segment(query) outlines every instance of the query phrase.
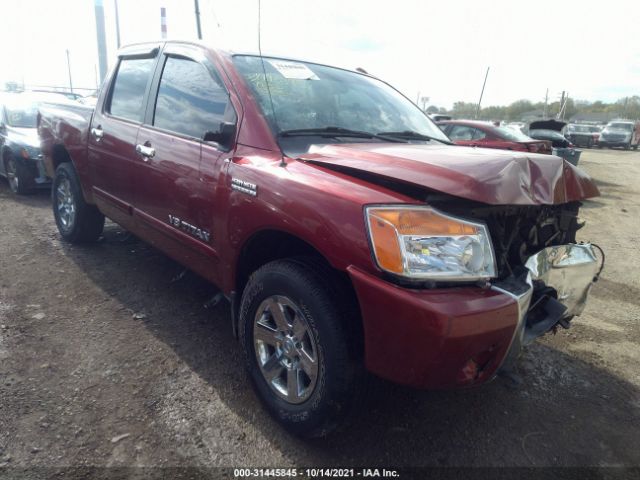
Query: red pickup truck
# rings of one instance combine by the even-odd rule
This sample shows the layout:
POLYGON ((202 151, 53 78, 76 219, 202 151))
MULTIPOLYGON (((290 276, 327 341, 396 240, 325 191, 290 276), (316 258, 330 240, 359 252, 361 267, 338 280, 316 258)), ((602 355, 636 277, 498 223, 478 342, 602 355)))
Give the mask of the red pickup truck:
POLYGON ((104 82, 95 110, 49 105, 40 108, 38 126, 47 168, 53 179, 53 213, 62 238, 70 242, 92 242, 100 237, 106 216, 218 286, 231 305, 232 328, 241 343, 252 384, 268 410, 291 431, 304 436, 324 435, 346 418, 368 371, 392 381, 421 388, 467 387, 480 384, 511 368, 522 346, 580 314, 600 263, 591 245, 576 242, 580 201, 599 194, 588 175, 555 156, 455 146, 423 112, 391 86, 367 74, 301 61, 221 52, 193 42, 130 45, 119 52, 117 63, 104 82))

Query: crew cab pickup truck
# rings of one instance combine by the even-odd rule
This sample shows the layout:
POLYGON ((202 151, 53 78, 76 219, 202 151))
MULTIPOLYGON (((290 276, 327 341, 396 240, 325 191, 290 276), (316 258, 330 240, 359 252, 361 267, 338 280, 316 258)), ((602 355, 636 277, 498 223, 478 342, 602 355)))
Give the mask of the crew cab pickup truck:
POLYGON ((216 51, 200 43, 175 42, 126 46, 104 83, 95 109, 72 110, 52 105, 40 108, 38 126, 47 168, 54 179, 52 196, 54 219, 64 241, 92 242, 101 236, 105 216, 217 285, 230 303, 232 328, 242 347, 250 379, 267 409, 289 430, 303 436, 323 436, 346 419, 369 371, 394 382, 421 388, 457 388, 481 385, 512 366, 523 346, 581 313, 600 264, 592 245, 576 242, 580 202, 599 193, 587 175, 556 156, 455 146, 423 112, 391 86, 367 74, 302 61, 216 51))

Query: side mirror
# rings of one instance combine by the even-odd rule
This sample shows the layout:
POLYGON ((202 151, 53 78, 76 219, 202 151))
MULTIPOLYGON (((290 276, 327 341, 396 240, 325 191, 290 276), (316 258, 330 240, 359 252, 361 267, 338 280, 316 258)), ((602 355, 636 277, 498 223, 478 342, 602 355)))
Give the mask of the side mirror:
POLYGON ((236 131, 236 126, 234 123, 222 122, 219 127, 218 131, 209 131, 205 132, 203 139, 206 142, 214 142, 218 144, 222 147, 226 149, 230 148, 235 137, 236 131))

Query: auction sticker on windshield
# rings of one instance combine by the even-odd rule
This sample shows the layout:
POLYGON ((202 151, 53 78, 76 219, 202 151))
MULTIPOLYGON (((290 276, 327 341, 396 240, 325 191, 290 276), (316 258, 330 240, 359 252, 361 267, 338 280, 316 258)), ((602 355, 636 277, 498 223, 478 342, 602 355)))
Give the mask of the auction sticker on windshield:
POLYGON ((294 62, 278 60, 268 60, 269 63, 281 74, 286 78, 290 79, 315 80, 319 80, 318 76, 307 66, 305 64, 294 62))

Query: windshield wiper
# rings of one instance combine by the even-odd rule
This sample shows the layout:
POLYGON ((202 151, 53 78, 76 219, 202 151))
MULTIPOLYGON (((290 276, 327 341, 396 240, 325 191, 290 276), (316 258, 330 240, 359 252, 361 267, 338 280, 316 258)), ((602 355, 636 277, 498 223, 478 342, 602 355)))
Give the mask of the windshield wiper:
POLYGON ((392 137, 407 140, 418 140, 429 141, 434 140, 449 145, 453 145, 453 143, 449 141, 426 135, 411 130, 401 131, 381 132, 377 135, 392 137))
POLYGON ((378 134, 362 131, 354 130, 333 126, 321 128, 295 129, 279 131, 278 136, 282 137, 301 136, 315 136, 336 137, 373 138, 387 142, 406 143, 405 139, 392 136, 386 136, 383 134, 378 134))

